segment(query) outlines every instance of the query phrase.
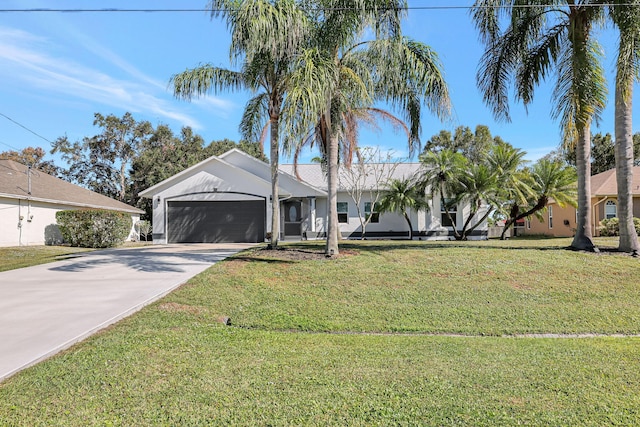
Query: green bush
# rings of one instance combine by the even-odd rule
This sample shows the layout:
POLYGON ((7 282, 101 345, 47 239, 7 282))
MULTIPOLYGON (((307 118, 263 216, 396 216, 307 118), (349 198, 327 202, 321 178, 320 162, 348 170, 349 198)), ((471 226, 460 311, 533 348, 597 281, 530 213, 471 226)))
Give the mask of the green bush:
POLYGON ((61 211, 56 213, 57 223, 64 239, 68 243, 72 246, 95 248, 115 247, 123 243, 128 236, 131 228, 131 217, 129 213, 94 209, 89 209, 85 210, 75 210, 61 211))
MULTIPOLYGON (((609 237, 612 236, 619 236, 619 219, 616 217, 608 219, 605 219, 600 222, 600 226, 598 228, 601 236, 609 237)), ((640 234, 640 218, 633 218, 635 229, 637 234, 640 234)))

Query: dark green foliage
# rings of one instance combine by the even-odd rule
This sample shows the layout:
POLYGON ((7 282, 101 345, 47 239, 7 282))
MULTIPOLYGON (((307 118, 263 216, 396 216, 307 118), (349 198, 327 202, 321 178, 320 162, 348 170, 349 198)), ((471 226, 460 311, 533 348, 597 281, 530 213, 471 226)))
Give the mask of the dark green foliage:
POLYGON ((65 241, 73 246, 93 248, 101 248, 114 247, 123 243, 129 234, 131 227, 131 217, 129 213, 94 209, 88 209, 86 210, 75 210, 61 211, 56 213, 56 219, 61 232, 65 241))
MULTIPOLYGON (((615 217, 613 218, 605 219, 600 222, 600 226, 598 228, 601 236, 609 237, 612 236, 619 236, 619 218, 615 217)), ((637 234, 640 234, 640 218, 635 218, 634 216, 633 220, 635 228, 637 234)))
MULTIPOLYGON (((591 137, 591 175, 595 175, 615 168, 615 141, 610 133, 603 134, 597 133, 591 137)), ((545 158, 554 161, 559 161, 575 167, 576 163, 576 157, 575 148, 561 148, 546 155, 545 158)), ((634 156, 634 166, 640 165, 640 133, 633 134, 634 156)))
POLYGON ((128 111, 121 119, 112 114, 105 117, 99 113, 94 113, 94 125, 101 128, 101 133, 91 137, 84 137, 82 141, 70 142, 66 136, 58 138, 53 144, 52 149, 53 154, 59 153, 64 161, 70 166, 62 173, 65 179, 99 193, 126 203, 134 203, 128 192, 128 176, 127 169, 139 153, 140 148, 154 131, 149 121, 137 122, 128 111))
POLYGON ((455 130, 454 134, 446 130, 442 130, 437 134, 432 136, 426 143, 423 153, 431 151, 435 152, 439 152, 443 150, 448 150, 461 153, 473 163, 481 163, 494 143, 503 142, 499 136, 493 137, 490 132, 488 127, 484 125, 478 125, 473 132, 470 127, 462 126, 458 126, 455 130))

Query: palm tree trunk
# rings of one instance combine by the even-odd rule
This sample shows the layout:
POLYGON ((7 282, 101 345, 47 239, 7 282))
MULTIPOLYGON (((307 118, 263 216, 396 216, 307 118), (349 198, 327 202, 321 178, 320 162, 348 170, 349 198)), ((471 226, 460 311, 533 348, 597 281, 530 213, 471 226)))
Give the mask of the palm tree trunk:
POLYGON ((506 221, 503 230, 501 234, 500 240, 505 240, 506 238, 506 234, 510 227, 516 222, 518 218, 516 218, 519 212, 519 206, 515 203, 514 203, 511 208, 509 217, 506 221))
POLYGON ((615 151, 618 206, 617 213, 619 220, 619 231, 620 235, 618 251, 631 252, 638 251, 638 239, 633 220, 633 209, 632 186, 634 155, 632 128, 632 102, 633 80, 628 78, 629 82, 617 82, 615 97, 615 151))
POLYGON ((278 245, 280 234, 280 216, 279 193, 279 119, 276 115, 271 121, 270 161, 271 169, 272 201, 271 199, 272 212, 271 233, 270 248, 275 249, 278 245))
POLYGON ((479 207, 480 206, 474 205, 472 209, 470 209, 470 211, 469 215, 462 228, 460 236, 460 240, 467 240, 467 228, 469 225, 473 217, 475 216, 479 209, 479 207))
POLYGON ((410 218, 407 213, 406 211, 404 212, 403 213, 404 217, 407 222, 409 229, 409 240, 413 240, 413 230, 410 218))
POLYGON ((332 129, 331 123, 330 112, 328 107, 326 120, 327 124, 329 142, 327 146, 328 174, 328 211, 327 238, 325 254, 328 256, 334 256, 339 254, 338 243, 338 235, 339 229, 337 207, 337 192, 338 170, 338 140, 332 129))
MULTIPOLYGON (((493 211, 493 209, 491 208, 487 208, 487 212, 472 226, 465 232, 467 233, 471 233, 486 220, 493 211)), ((465 241, 466 239, 466 234, 465 236, 465 241)))
POLYGON ((591 190, 590 186, 591 180, 590 147, 590 125, 585 125, 582 129, 578 129, 578 139, 576 143, 576 161, 578 181, 578 200, 577 223, 576 234, 571 245, 573 249, 579 250, 598 251, 593 243, 592 238, 591 211, 591 190))

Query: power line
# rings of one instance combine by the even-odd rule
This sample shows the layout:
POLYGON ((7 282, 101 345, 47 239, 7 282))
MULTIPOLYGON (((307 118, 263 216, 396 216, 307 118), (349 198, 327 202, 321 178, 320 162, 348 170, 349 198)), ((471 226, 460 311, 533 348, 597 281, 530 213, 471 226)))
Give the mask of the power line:
POLYGON ((39 134, 11 118, 0 112, 0 115, 10 121, 19 126, 38 137, 42 139, 51 144, 54 144, 51 141, 39 134))
POLYGON ((0 144, 5 146, 15 151, 19 151, 21 150, 13 146, 2 141, 0 141, 0 144))
MULTIPOLYGON (((142 9, 104 8, 98 9, 62 9, 40 8, 31 8, 29 9, 0 9, 0 13, 186 13, 219 12, 224 12, 228 9, 207 9, 203 8, 179 9, 169 9, 165 8, 161 9, 148 8, 142 9)), ((478 8, 481 9, 534 8, 545 7, 557 7, 557 4, 525 4, 521 5, 489 6, 464 6, 460 5, 430 6, 410 6, 399 8, 403 10, 445 10, 468 9, 478 8)), ((638 3, 607 3, 605 4, 581 4, 580 7, 608 7, 631 6, 638 6, 638 3)), ((329 10, 353 10, 353 8, 344 7, 342 8, 332 8, 329 10)))

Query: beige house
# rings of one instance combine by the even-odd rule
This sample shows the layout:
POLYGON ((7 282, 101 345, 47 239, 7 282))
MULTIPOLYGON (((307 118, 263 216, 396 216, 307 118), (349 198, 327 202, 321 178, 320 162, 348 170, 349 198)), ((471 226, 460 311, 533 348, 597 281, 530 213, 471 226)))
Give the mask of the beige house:
MULTIPOLYGON (((542 222, 533 216, 530 220, 525 220, 521 227, 516 232, 520 235, 544 235, 560 237, 570 237, 575 235, 576 226, 576 209, 571 206, 559 207, 555 201, 551 200, 548 205, 542 222)), ((591 177, 591 202, 592 218, 591 223, 593 235, 598 236, 598 226, 603 219, 617 217, 617 184, 615 168, 591 177)), ((633 209, 634 217, 640 217, 640 167, 634 167, 632 187, 633 199, 633 209)))
POLYGON ((10 160, 0 160, 0 247, 31 245, 56 244, 62 242, 62 237, 56 223, 56 212, 66 210, 88 208, 113 210, 129 213, 132 218, 132 228, 129 238, 135 235, 134 225, 145 212, 126 204, 10 160))

